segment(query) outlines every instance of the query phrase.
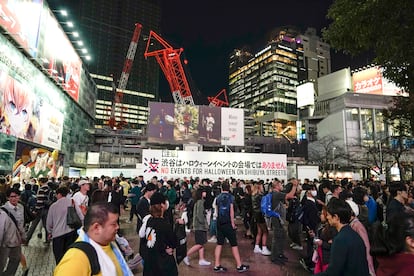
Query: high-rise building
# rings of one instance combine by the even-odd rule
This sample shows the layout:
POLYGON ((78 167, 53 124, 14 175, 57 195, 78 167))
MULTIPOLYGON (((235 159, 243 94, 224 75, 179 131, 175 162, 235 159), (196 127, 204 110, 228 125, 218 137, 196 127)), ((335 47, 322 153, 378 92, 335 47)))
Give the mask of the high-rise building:
POLYGON ((328 44, 321 42, 314 29, 308 29, 304 35, 292 28, 279 28, 273 32, 265 48, 253 55, 246 51, 237 49, 230 55, 229 76, 229 96, 230 106, 243 108, 252 112, 257 123, 252 134, 262 136, 283 137, 290 141, 296 140, 296 122, 298 118, 296 96, 296 88, 299 83, 309 80, 315 80, 320 76, 325 75, 330 72, 330 48, 328 44))
MULTIPOLYGON (((79 33, 79 39, 82 39, 83 45, 88 49, 91 59, 87 65, 98 88, 98 94, 96 106, 96 116, 95 127, 100 128, 106 127, 110 117, 114 96, 113 83, 117 86, 117 81, 121 74, 135 27, 135 23, 140 23, 143 27, 126 89, 123 93, 122 104, 122 111, 115 113, 116 122, 123 121, 127 124, 123 128, 143 129, 146 125, 148 113, 148 101, 158 100, 159 72, 159 67, 154 59, 145 60, 143 56, 146 44, 145 39, 150 30, 160 32, 161 10, 159 0, 129 0, 117 1, 113 0, 105 1, 90 0, 86 1, 77 0, 67 1, 63 4, 56 0, 50 0, 50 5, 55 11, 66 9, 79 33)), ((56 15, 62 21, 67 20, 56 11, 56 15)), ((71 30, 66 28, 67 33, 71 30)))
POLYGON ((321 41, 320 37, 317 34, 316 29, 312 28, 308 28, 305 33, 298 36, 302 42, 304 54, 304 65, 307 71, 306 81, 307 80, 315 82, 318 78, 331 73, 330 45, 325 42, 321 41))

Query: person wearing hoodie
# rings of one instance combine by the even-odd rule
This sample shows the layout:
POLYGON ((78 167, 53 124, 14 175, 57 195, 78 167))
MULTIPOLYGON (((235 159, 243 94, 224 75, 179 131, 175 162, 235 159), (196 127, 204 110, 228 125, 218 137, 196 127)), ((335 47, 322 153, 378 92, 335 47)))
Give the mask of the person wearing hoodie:
POLYGON ((346 201, 350 206, 352 210, 351 218, 349 224, 354 231, 357 232, 364 242, 365 247, 366 247, 367 260, 370 276, 376 276, 373 261, 373 259, 370 253, 370 244, 367 230, 365 226, 361 223, 358 217, 359 213, 359 206, 351 199, 346 200, 346 201))
POLYGON ((386 226, 380 222, 374 223, 374 234, 371 246, 371 254, 378 260, 378 266, 376 272, 377 276, 393 275, 406 276, 412 275, 414 268, 414 215, 411 213, 402 212, 391 217, 386 226))

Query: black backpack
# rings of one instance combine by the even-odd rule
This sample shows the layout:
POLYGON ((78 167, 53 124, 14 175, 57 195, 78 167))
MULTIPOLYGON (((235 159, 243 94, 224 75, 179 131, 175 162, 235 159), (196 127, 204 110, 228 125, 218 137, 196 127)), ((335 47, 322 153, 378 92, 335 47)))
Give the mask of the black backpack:
POLYGON ((231 199, 231 194, 227 193, 223 193, 218 196, 216 200, 218 211, 218 216, 217 220, 218 224, 222 225, 231 223, 230 213, 231 199))
POLYGON ((303 206, 299 200, 300 199, 294 198, 290 200, 289 199, 289 204, 287 210, 286 216, 286 220, 289 222, 302 222, 304 212, 303 210, 303 206))
POLYGON ((47 195, 48 193, 47 198, 44 203, 45 207, 48 208, 55 202, 57 201, 57 196, 55 190, 54 190, 49 187, 48 190, 47 195))
POLYGON ((96 250, 95 249, 91 244, 83 241, 77 241, 72 244, 69 248, 76 248, 82 250, 87 256, 89 260, 90 266, 91 264, 92 275, 95 275, 100 273, 100 266, 96 250))

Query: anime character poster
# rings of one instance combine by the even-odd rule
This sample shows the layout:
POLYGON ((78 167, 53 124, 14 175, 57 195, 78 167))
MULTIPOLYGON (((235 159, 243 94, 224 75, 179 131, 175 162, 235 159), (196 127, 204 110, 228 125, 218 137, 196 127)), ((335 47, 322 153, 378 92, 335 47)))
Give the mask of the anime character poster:
POLYGON ((63 129, 64 115, 59 111, 43 99, 34 94, 29 83, 20 81, 10 75, 5 70, 0 70, 0 132, 5 134, 53 148, 60 149, 61 147, 63 129))
POLYGON ((163 142, 167 141, 171 142, 174 138, 173 134, 174 126, 174 104, 168 103, 150 102, 149 105, 150 113, 149 111, 148 130, 148 140, 151 142, 163 142))
POLYGON ((199 106, 199 123, 198 127, 199 131, 199 135, 198 144, 215 144, 219 145, 221 142, 221 110, 219 107, 199 106))
POLYGON ((176 104, 174 112, 175 116, 174 117, 175 121, 174 132, 174 138, 176 142, 183 143, 197 143, 198 139, 198 135, 199 113, 198 106, 192 106, 188 105, 176 104))
POLYGON ((0 132, 23 139, 33 141, 41 140, 41 132, 39 122, 39 116, 37 115, 36 98, 28 86, 8 75, 6 71, 0 71, 0 132))

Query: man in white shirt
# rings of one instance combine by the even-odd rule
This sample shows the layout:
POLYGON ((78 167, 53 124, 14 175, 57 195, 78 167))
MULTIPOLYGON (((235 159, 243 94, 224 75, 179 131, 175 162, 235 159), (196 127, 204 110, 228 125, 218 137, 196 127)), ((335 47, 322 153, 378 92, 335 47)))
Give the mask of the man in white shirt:
POLYGON ((86 179, 83 179, 78 182, 78 186, 80 187, 80 190, 74 194, 72 198, 75 204, 75 207, 79 217, 83 223, 84 219, 89 203, 89 198, 87 194, 90 188, 90 181, 86 179))

